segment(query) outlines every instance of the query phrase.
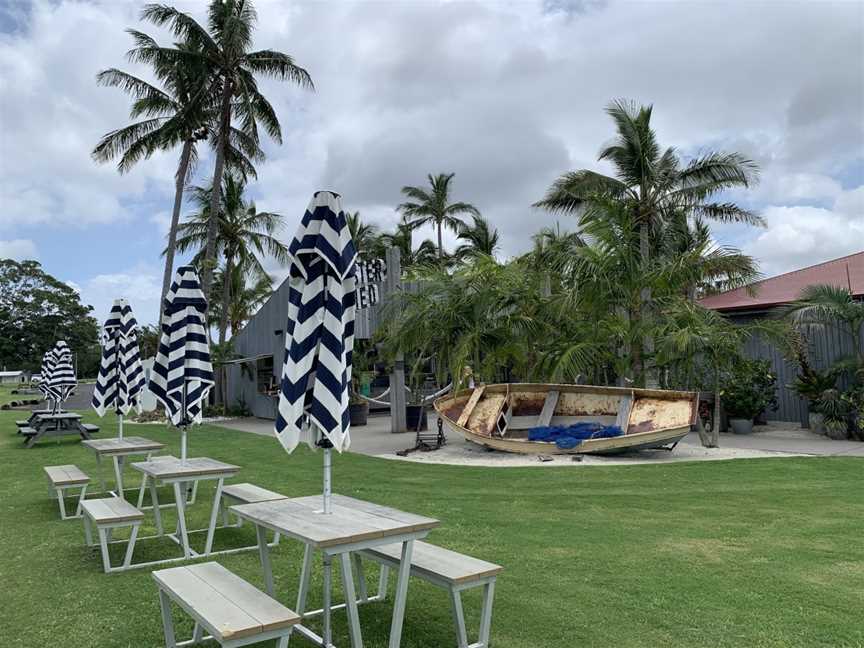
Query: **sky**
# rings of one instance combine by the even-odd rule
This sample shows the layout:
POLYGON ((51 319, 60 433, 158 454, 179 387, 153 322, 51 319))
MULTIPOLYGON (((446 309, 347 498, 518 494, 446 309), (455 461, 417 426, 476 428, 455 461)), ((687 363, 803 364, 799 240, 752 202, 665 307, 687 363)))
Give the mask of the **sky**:
MULTIPOLYGON (((663 146, 674 146, 685 160, 710 150, 738 151, 757 162, 762 172, 759 185, 730 197, 763 215, 768 227, 714 225, 717 244, 736 246, 757 258, 766 277, 864 249, 864 2, 758 1, 620 2, 600 0, 328 1, 256 0, 259 19, 254 46, 290 53, 313 76, 315 93, 268 79, 261 84, 282 122, 284 145, 265 142, 266 158, 249 190, 259 209, 281 213, 287 222, 280 237, 289 241, 314 191, 327 188, 342 193, 345 207, 387 230, 395 226, 401 186, 425 184, 427 173, 455 172, 453 199, 474 203, 500 232, 502 259, 529 249, 531 235, 544 226, 575 227, 571 217, 553 217, 531 207, 560 173, 579 168, 611 171, 595 158, 614 133, 604 107, 614 98, 654 105, 653 125, 663 146)), ((0 0, 0 258, 36 258, 49 273, 77 288, 101 321, 116 297, 127 297, 143 323, 156 321, 165 241, 179 150, 158 154, 121 176, 112 164, 97 165, 89 155, 101 135, 128 123, 129 100, 119 89, 97 87, 95 74, 113 66, 147 77, 148 71, 125 61, 131 40, 125 28, 142 29, 168 45, 171 35, 138 19, 142 3, 136 1, 0 0)), ((203 154, 194 183, 207 184, 212 173, 212 158, 203 154)), ((189 0, 173 4, 202 19, 206 3, 189 0)), ((269 259, 266 267, 281 279, 285 270, 269 259)))

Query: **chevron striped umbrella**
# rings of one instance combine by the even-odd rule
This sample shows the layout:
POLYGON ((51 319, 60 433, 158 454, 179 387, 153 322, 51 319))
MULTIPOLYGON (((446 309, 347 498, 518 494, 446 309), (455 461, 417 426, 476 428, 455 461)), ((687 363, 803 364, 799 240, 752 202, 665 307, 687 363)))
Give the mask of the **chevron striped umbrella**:
POLYGON ((181 460, 186 461, 186 434, 189 423, 200 424, 207 396, 214 383, 207 331, 206 312, 207 306, 197 274, 191 266, 185 266, 178 269, 164 302, 159 345, 148 388, 163 405, 171 423, 181 429, 181 460))
POLYGON ((117 299, 114 303, 102 330, 102 352, 98 377, 91 405, 101 418, 108 410, 113 409, 118 417, 118 437, 123 438, 123 417, 133 408, 140 413, 141 409, 140 395, 144 385, 144 375, 140 360, 140 355, 137 336, 137 322, 126 299, 117 299))
POLYGON ((54 408, 58 410, 62 402, 66 400, 77 384, 71 351, 66 342, 61 340, 56 343, 52 351, 52 363, 50 367, 50 375, 46 388, 48 393, 54 401, 54 408))
POLYGON ((289 272, 289 301, 284 360, 277 417, 275 426, 276 436, 287 451, 291 453, 301 440, 324 448, 324 511, 330 512, 330 487, 331 447, 341 452, 350 446, 349 390, 351 378, 356 296, 355 271, 357 254, 346 221, 339 194, 320 190, 313 196, 289 248, 292 257, 289 272))
POLYGON ((46 401, 50 401, 54 399, 48 388, 51 374, 53 368, 54 360, 53 348, 46 351, 43 357, 40 369, 40 381, 37 387, 39 390, 45 397, 46 401))

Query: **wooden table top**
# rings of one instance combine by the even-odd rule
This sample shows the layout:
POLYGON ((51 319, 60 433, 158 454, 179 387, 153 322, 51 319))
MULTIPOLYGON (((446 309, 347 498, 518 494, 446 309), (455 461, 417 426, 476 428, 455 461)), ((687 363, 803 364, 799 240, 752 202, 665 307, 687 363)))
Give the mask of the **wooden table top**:
POLYGON ((99 455, 130 454, 137 454, 160 450, 164 448, 164 444, 141 437, 132 437, 83 440, 82 445, 89 448, 99 455))
POLYGON ((332 514, 326 515, 322 512, 323 500, 321 495, 231 506, 230 510, 241 517, 319 548, 329 547, 380 538, 385 540, 394 536, 431 529, 441 524, 438 520, 359 500, 349 497, 333 494, 332 499, 332 514))
POLYGON ((187 458, 186 463, 175 456, 154 458, 150 461, 131 463, 133 468, 142 472, 155 479, 167 479, 179 477, 189 477, 228 476, 239 472, 241 467, 205 457, 187 458))
POLYGON ((51 413, 41 413, 36 415, 38 419, 43 420, 57 420, 78 419, 82 418, 80 414, 72 412, 64 412, 55 414, 51 413))

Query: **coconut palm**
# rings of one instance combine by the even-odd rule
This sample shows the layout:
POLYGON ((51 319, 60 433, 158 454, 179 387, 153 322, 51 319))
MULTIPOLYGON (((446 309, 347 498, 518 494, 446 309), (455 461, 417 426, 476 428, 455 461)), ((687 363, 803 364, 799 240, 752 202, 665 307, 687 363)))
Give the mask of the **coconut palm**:
MULTIPOLYGON (((232 337, 236 335, 273 293, 273 282, 271 277, 267 275, 261 276, 242 266, 235 266, 229 280, 231 297, 227 317, 232 337), (252 283, 246 281, 251 275, 252 283)), ((222 300, 215 300, 212 306, 212 316, 215 321, 222 321, 223 304, 222 300)), ((222 289, 225 281, 225 268, 223 267, 214 274, 213 282, 215 289, 222 289)))
MULTIPOLYGON (((642 273, 647 273, 656 250, 658 235, 666 224, 677 214, 729 222, 738 222, 760 225, 764 222, 758 215, 730 202, 720 202, 714 199, 724 190, 750 186, 757 178, 757 167, 753 162, 737 153, 709 152, 685 164, 673 148, 661 149, 651 125, 652 106, 639 106, 626 100, 617 100, 607 106, 607 112, 616 124, 617 137, 600 151, 599 160, 610 162, 614 168, 614 177, 586 169, 566 173, 557 179, 536 206, 555 212, 577 215, 581 226, 592 220, 604 218, 610 200, 620 203, 632 212, 639 234, 639 255, 642 273)), ((639 318, 646 320, 651 316, 652 300, 650 286, 642 289, 639 318)), ((653 354, 654 341, 651 337, 643 341, 646 354, 653 354)), ((635 367, 633 373, 642 373, 641 367, 635 367)), ((640 364, 644 359, 643 354, 637 354, 640 364)))
POLYGON ((837 329, 850 340, 855 362, 860 367, 864 367, 864 345, 862 339, 864 324, 864 302, 856 301, 848 288, 822 284, 805 287, 798 300, 784 308, 784 312, 795 324, 821 328, 832 327, 837 329))
POLYGON ((443 228, 447 227, 457 233, 463 222, 458 215, 465 214, 480 216, 480 212, 473 205, 463 202, 450 202, 451 183, 455 173, 449 174, 427 175, 430 187, 429 191, 423 187, 406 186, 402 188, 402 192, 410 201, 403 202, 397 208, 404 216, 405 220, 415 228, 430 224, 437 229, 437 241, 438 257, 442 262, 444 258, 443 237, 443 228))
POLYGON ((413 226, 403 221, 398 224, 394 232, 380 234, 379 241, 384 248, 395 247, 399 249, 402 269, 432 264, 439 259, 436 246, 431 240, 425 238, 415 250, 413 246, 413 226))
POLYGON ((487 220, 479 215, 472 215, 473 225, 462 223, 457 229, 457 239, 465 242, 458 246, 454 253, 454 257, 461 261, 472 260, 480 255, 493 256, 498 247, 499 237, 497 229, 491 226, 487 220))
POLYGON ((366 223, 362 221, 359 210, 347 215, 347 224, 356 249, 359 255, 373 258, 380 255, 378 254, 380 246, 378 241, 379 233, 378 227, 372 224, 366 223))
MULTIPOLYGON (((159 26, 168 26, 175 35, 196 46, 193 51, 152 47, 137 50, 134 60, 147 63, 156 62, 161 65, 174 61, 195 60, 210 70, 209 78, 218 96, 218 118, 215 131, 215 159, 212 186, 221 186, 231 138, 232 119, 238 118, 243 132, 259 144, 259 123, 271 138, 281 145, 281 127, 274 108, 258 87, 256 75, 292 82, 304 88, 313 89, 313 83, 307 71, 296 64, 289 55, 273 50, 252 51, 252 37, 257 15, 251 0, 210 0, 206 29, 190 16, 173 7, 157 4, 146 5, 141 17, 159 26)), ((219 192, 212 192, 202 266, 202 286, 209 294, 212 273, 216 263, 217 242, 221 215, 219 192)))
MULTIPOLYGON (((226 260, 223 275, 219 330, 219 343, 224 342, 227 332, 232 298, 231 281, 235 268, 243 267, 248 277, 267 277, 261 260, 268 256, 281 263, 287 263, 289 259, 288 247, 277 238, 282 228, 282 215, 269 212, 259 212, 254 203, 244 198, 246 183, 239 175, 230 173, 225 176, 222 191, 217 193, 220 200, 219 219, 216 246, 217 252, 226 260)), ((191 196, 199 209, 178 227, 177 251, 197 250, 192 262, 199 266, 205 262, 211 215, 212 187, 193 187, 191 196)))
MULTIPOLYGON (((175 181, 175 193, 170 225, 160 301, 160 309, 173 275, 176 235, 185 187, 193 173, 198 159, 198 143, 211 137, 216 113, 213 95, 208 84, 207 69, 199 60, 189 58, 175 61, 154 60, 154 73, 162 84, 161 88, 129 73, 115 68, 106 69, 97 75, 97 84, 120 88, 134 98, 129 117, 135 120, 132 124, 108 133, 101 138, 91 155, 97 162, 106 162, 119 157, 118 170, 121 174, 129 171, 140 160, 149 158, 153 153, 182 146, 175 181)), ((228 165, 254 177, 255 171, 252 162, 263 159, 263 154, 257 144, 238 129, 233 129, 227 157, 228 165)), ((129 30, 137 45, 127 56, 134 61, 137 49, 158 47, 154 39, 142 32, 129 30)), ((177 43, 176 49, 190 52, 195 46, 189 43, 177 43)))

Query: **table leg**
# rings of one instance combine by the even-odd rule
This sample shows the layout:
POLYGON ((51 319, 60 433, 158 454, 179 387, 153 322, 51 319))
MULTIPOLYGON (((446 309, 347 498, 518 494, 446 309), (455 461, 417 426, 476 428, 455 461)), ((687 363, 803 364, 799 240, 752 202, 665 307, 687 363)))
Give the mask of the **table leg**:
POLYGON ((389 648, 400 648, 407 594, 408 584, 410 573, 413 550, 414 539, 404 541, 402 551, 395 596, 389 643, 389 648))
POLYGON ((461 599, 461 595, 459 591, 452 589, 450 591, 451 604, 456 630, 458 648, 468 648, 467 634, 463 607, 461 599))
POLYGON ((274 587, 272 570, 269 552, 269 547, 267 541, 267 530, 262 526, 256 524, 256 529, 260 559, 265 583, 265 591, 269 596, 274 597, 274 587))
POLYGON ((181 490, 181 484, 175 481, 174 488, 177 510, 177 514, 180 537, 185 558, 189 559, 191 556, 185 516, 185 495, 181 490))
POLYGON ((163 625, 163 629, 166 646, 166 648, 175 648, 176 644, 170 600, 168 596, 164 591, 160 589, 159 594, 161 613, 163 625))
POLYGON ((114 454, 113 461, 115 476, 116 494, 121 500, 125 500, 123 489, 122 470, 122 466, 123 458, 114 454))
POLYGON ((99 477, 100 482, 100 486, 103 493, 107 491, 107 485, 104 476, 104 466, 103 468, 101 453, 100 455, 97 451, 96 455, 97 465, 97 469, 99 477))
POLYGON ((368 602, 368 591, 362 559, 359 553, 353 553, 352 556, 356 573, 358 589, 359 600, 364 603, 368 602))
POLYGON ((64 520, 67 518, 65 503, 64 492, 62 488, 56 488, 56 495, 59 505, 61 515, 61 519, 64 520))
POLYGON ((326 552, 323 555, 323 619, 323 648, 330 648, 332 642, 331 613, 332 567, 331 558, 326 552))
MULTIPOLYGON (((156 479, 151 479, 149 486, 151 497, 151 503, 153 508, 157 531, 157 535, 161 536, 164 533, 156 485, 156 479)), ((147 478, 145 475, 145 481, 147 478)))
POLYGON ((205 555, 209 555, 211 551, 215 532, 215 529, 221 503, 224 478, 219 478, 217 484, 213 503, 205 548, 205 555))
POLYGON ((352 648, 362 648, 363 644, 358 612, 357 599, 354 586, 351 556, 351 554, 346 552, 339 556, 341 564, 341 570, 343 585, 343 592, 346 600, 346 604, 349 626, 349 632, 352 648))
POLYGON ((139 488, 139 495, 138 497, 137 508, 142 509, 143 506, 144 496, 146 489, 148 479, 146 474, 142 474, 142 479, 141 484, 139 488))

